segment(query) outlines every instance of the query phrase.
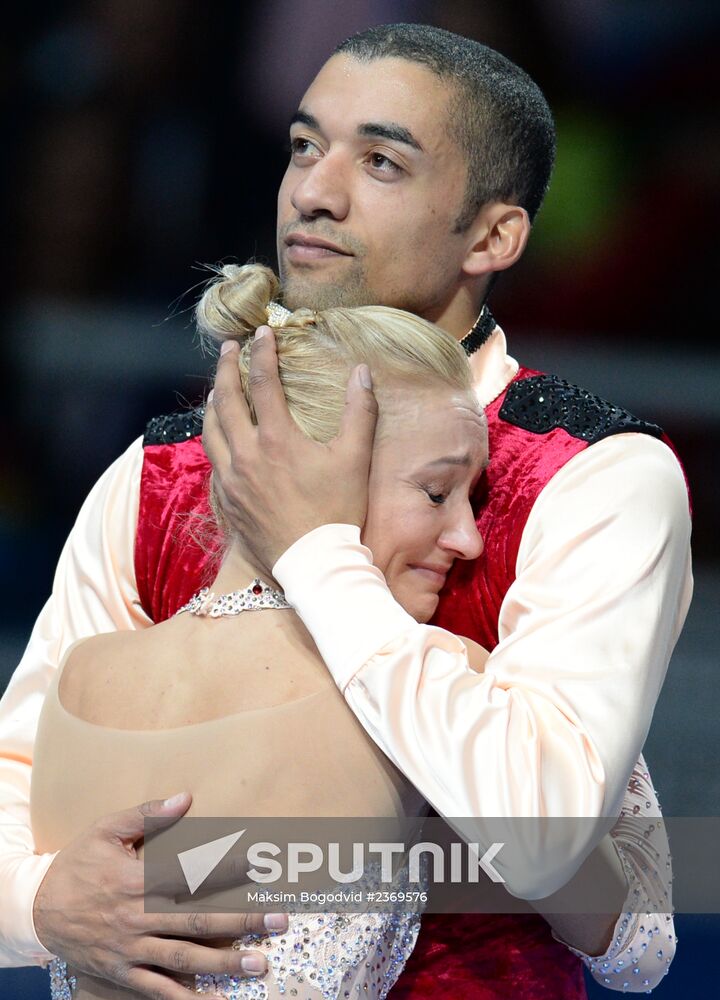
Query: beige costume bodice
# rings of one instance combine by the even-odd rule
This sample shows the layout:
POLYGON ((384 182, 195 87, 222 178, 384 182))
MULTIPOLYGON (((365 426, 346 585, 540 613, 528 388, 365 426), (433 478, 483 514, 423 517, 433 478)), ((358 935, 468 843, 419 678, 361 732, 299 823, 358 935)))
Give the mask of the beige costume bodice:
MULTIPOLYGON (((269 708, 253 709, 176 728, 144 730, 112 728, 82 719, 65 708, 58 692, 68 657, 51 682, 39 721, 32 772, 31 813, 33 834, 39 853, 59 850, 100 816, 183 790, 192 791, 193 801, 187 816, 340 816, 397 817, 422 815, 427 808, 421 796, 374 745, 345 704, 330 676, 316 692, 269 708)), ((365 997, 382 998, 393 983, 415 943, 419 920, 409 915, 328 914, 290 917, 290 932, 265 944, 271 971, 263 981, 197 977, 196 992, 219 991, 232 998, 282 996, 278 989, 298 989, 297 997, 330 998, 357 987, 365 997), (304 935, 310 919, 313 934, 327 949, 330 938, 347 960, 323 983, 311 987, 308 971, 324 961, 313 947, 293 951, 297 934, 304 935), (287 977, 287 954, 308 954, 287 977), (368 964, 387 971, 371 973, 365 963, 379 951, 386 958, 368 964), (360 946, 355 922, 371 931, 360 946)), ((136 993, 104 983, 57 960, 51 964, 52 997, 85 1000, 131 998, 136 993)))

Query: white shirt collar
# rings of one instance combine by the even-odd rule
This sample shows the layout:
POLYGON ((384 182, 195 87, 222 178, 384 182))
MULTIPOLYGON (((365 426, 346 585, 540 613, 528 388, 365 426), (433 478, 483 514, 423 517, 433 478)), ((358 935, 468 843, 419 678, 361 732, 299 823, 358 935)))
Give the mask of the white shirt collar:
POLYGON ((469 361, 480 406, 486 407, 502 393, 518 372, 519 363, 507 353, 507 344, 504 332, 500 326, 496 325, 489 338, 470 356, 469 361))

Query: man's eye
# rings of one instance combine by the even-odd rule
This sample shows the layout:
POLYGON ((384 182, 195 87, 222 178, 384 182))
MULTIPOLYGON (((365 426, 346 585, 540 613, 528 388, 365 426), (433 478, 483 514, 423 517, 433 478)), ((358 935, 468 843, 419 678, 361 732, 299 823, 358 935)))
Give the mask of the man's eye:
POLYGON ((374 152, 369 155, 368 161, 372 167, 382 173, 397 174, 402 172, 402 168, 386 155, 378 152, 374 152))
POLYGON ((313 156, 318 154, 317 146, 309 139, 301 137, 296 137, 290 139, 290 151, 293 156, 313 156))

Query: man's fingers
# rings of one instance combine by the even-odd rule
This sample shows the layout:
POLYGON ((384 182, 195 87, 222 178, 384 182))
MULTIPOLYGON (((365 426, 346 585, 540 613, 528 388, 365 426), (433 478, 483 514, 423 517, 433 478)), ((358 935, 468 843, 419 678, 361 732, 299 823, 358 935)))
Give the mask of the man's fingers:
POLYGON ((236 939, 246 934, 264 934, 287 931, 288 917, 284 914, 239 913, 199 913, 180 913, 152 914, 152 935, 169 935, 185 939, 224 938, 236 939))
POLYGON ((275 340, 271 327, 258 327, 251 349, 251 359, 249 379, 251 394, 261 436, 276 436, 281 440, 288 430, 295 427, 290 416, 279 375, 275 340))
MULTIPOLYGON (((171 896, 180 896, 189 892, 186 878, 177 856, 169 860, 149 860, 146 855, 144 861, 144 872, 147 892, 154 895, 171 896)), ((221 889, 235 888, 248 882, 248 874, 251 864, 245 855, 240 854, 236 855, 232 852, 224 857, 203 882, 203 892, 214 892, 221 889)), ((143 865, 143 861, 136 861, 136 865, 143 865)))
POLYGON ((343 441, 343 447, 349 447, 355 463, 364 462, 369 469, 378 415, 378 405, 373 391, 371 375, 367 365, 359 365, 351 373, 347 388, 345 406, 337 439, 343 441))
MULTIPOLYGON (((128 971, 123 984, 132 989, 139 995, 150 1000, 188 1000, 189 994, 188 989, 179 982, 176 982, 168 976, 140 967, 134 967, 128 971)), ((224 994, 219 991, 215 996, 219 1000, 223 1000, 224 994)), ((205 996, 213 1000, 213 994, 205 994, 205 996)))
POLYGON ((186 812, 192 801, 192 797, 189 793, 183 792, 166 799, 149 800, 134 807, 101 817, 94 826, 109 840, 121 840, 127 842, 134 842, 144 835, 144 826, 146 818, 166 819, 168 827, 186 812))
POLYGON ((217 411, 213 405, 214 399, 214 389, 207 401, 203 420, 202 437, 203 449, 214 469, 221 473, 225 471, 231 464, 231 457, 228 442, 219 420, 217 411))
POLYGON ((236 949, 229 946, 222 948, 216 948, 180 941, 158 939, 154 941, 144 963, 166 969, 176 973, 226 975, 235 976, 264 974, 267 970, 266 961, 260 952, 236 949))
POLYGON ((238 445, 242 447, 242 438, 248 434, 253 427, 248 406, 242 388, 238 364, 239 346, 233 341, 224 341, 217 366, 211 401, 205 410, 214 409, 221 430, 230 445, 231 451, 238 445))

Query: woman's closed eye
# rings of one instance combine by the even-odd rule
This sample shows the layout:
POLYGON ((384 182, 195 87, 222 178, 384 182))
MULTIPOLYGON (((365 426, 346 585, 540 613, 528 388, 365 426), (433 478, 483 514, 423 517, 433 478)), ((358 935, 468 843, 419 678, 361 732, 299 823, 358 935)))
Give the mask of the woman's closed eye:
POLYGON ((443 491, 440 489, 427 486, 422 486, 423 491, 434 505, 438 506, 444 503, 447 498, 447 492, 443 491))

